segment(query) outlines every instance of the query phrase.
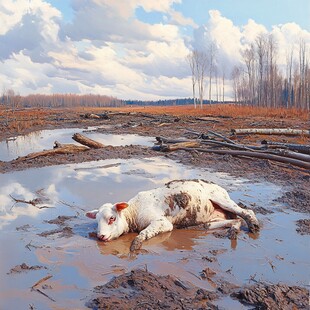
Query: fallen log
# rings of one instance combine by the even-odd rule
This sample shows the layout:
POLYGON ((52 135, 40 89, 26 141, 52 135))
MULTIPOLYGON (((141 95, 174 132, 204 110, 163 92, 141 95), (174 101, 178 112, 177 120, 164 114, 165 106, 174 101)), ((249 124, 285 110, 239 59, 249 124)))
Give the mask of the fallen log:
POLYGON ((181 149, 188 148, 186 149, 196 148, 200 146, 200 142, 198 141, 190 141, 188 142, 181 142, 173 144, 167 145, 160 145, 160 146, 156 148, 157 147, 152 148, 155 150, 159 150, 164 152, 168 152, 175 151, 181 149))
POLYGON ((105 146, 101 143, 96 141, 86 137, 86 136, 83 135, 78 133, 75 133, 72 137, 72 139, 81 144, 87 146, 87 147, 97 149, 102 148, 105 146))
POLYGON ((273 128, 248 128, 246 129, 231 129, 231 131, 232 135, 243 134, 254 134, 273 135, 297 135, 310 136, 310 130, 302 130, 286 128, 279 128, 281 129, 273 128))
POLYGON ((282 155, 281 156, 293 158, 308 162, 310 162, 310 156, 306 154, 303 154, 287 150, 283 149, 278 149, 276 150, 269 150, 265 151, 271 154, 280 155, 282 155))
POLYGON ((76 153, 84 151, 89 150, 89 148, 85 146, 80 146, 72 144, 60 144, 59 142, 55 141, 55 145, 53 149, 45 150, 38 152, 31 153, 25 156, 19 157, 14 161, 22 161, 34 159, 38 157, 47 156, 51 156, 57 154, 69 154, 76 153))
POLYGON ((156 136, 155 139, 156 139, 158 143, 162 144, 167 143, 165 144, 169 143, 172 144, 184 142, 197 142, 197 140, 195 140, 184 138, 174 139, 161 136, 156 136))
POLYGON ((108 114, 106 113, 97 114, 91 113, 85 113, 87 114, 82 114, 79 116, 87 119, 108 119, 110 118, 108 114))
POLYGON ((264 146, 252 146, 254 145, 247 146, 242 144, 238 144, 234 143, 235 144, 220 141, 212 140, 202 140, 201 143, 205 145, 216 145, 230 148, 242 150, 254 151, 254 150, 258 151, 262 150, 266 150, 266 147, 264 146))
POLYGON ((220 121, 214 117, 196 117, 195 120, 208 122, 219 123, 220 123, 220 121))
POLYGON ((310 155, 310 145, 297 144, 287 143, 275 142, 263 140, 262 142, 261 140, 261 144, 266 145, 269 147, 274 148, 285 148, 293 151, 297 151, 301 153, 308 154, 310 155))
POLYGON ((301 160, 290 158, 284 157, 277 155, 265 153, 237 150, 216 150, 212 149, 194 148, 189 148, 183 147, 185 148, 179 148, 179 150, 183 150, 190 151, 194 150, 196 151, 209 153, 213 153, 225 155, 226 154, 234 156, 242 156, 251 157, 276 161, 300 167, 306 169, 310 171, 310 163, 301 160))

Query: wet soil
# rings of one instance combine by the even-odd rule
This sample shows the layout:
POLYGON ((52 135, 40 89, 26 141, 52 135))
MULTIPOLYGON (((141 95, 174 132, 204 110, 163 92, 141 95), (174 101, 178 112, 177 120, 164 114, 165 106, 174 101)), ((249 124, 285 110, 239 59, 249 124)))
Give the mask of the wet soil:
POLYGON ((113 279, 105 285, 96 287, 95 291, 99 296, 91 300, 87 305, 91 309, 109 309, 111 308, 123 310, 128 309, 179 309, 216 309, 211 300, 217 299, 217 293, 208 291, 194 286, 190 283, 186 283, 172 276, 157 276, 147 271, 138 269, 117 277, 113 279))
POLYGON ((28 266, 26 263, 22 263, 22 264, 16 266, 12 268, 8 274, 11 274, 25 272, 32 270, 47 269, 46 267, 37 265, 32 266, 28 266))
MULTIPOLYGON (((217 309, 215 301, 220 298, 230 295, 237 300, 255 309, 306 309, 308 305, 309 293, 307 289, 300 286, 291 286, 283 284, 266 284, 263 280, 259 281, 252 279, 257 284, 250 286, 240 286, 222 279, 221 273, 230 274, 231 270, 215 270, 211 267, 204 267, 199 276, 212 284, 213 291, 206 290, 172 276, 160 276, 141 269, 131 271, 114 278, 109 282, 94 289, 95 296, 87 303, 88 308, 99 309, 129 309, 217 309)), ((110 147, 74 154, 39 158, 25 161, 0 162, 0 174, 32 168, 116 158, 124 159, 158 157, 168 158, 191 167, 202 168, 210 168, 216 171, 228 173, 236 177, 244 177, 254 182, 259 181, 268 181, 281 186, 284 190, 283 195, 276 202, 281 203, 283 212, 289 209, 309 217, 310 209, 310 172, 302 169, 261 159, 253 159, 242 157, 233 157, 229 155, 220 155, 183 151, 168 153, 161 153, 150 148, 137 145, 110 147)), ((162 136, 174 138, 189 137, 187 129, 202 133, 210 129, 230 137, 230 129, 239 127, 308 128, 310 122, 289 119, 247 118, 225 118, 217 117, 215 122, 198 121, 195 117, 186 116, 178 117, 166 115, 161 116, 139 113, 135 115, 125 114, 112 116, 107 120, 92 120, 80 118, 78 114, 70 114, 66 120, 52 122, 46 127, 39 127, 31 129, 47 129, 67 127, 78 127, 109 125, 109 129, 98 129, 97 132, 119 134, 136 134, 148 136, 162 136)), ((60 216, 45 223, 59 226, 55 229, 47 230, 37 234, 41 237, 62 238, 71 238, 74 234, 74 228, 70 223, 74 216, 60 216)), ((310 220, 307 218, 296 221, 296 231, 305 238, 309 235, 310 225, 310 220)), ((266 137, 260 136, 235 136, 231 138, 241 143, 258 144, 266 137)), ((202 261, 211 264, 217 263, 217 255, 224 253, 226 249, 212 250, 202 257, 202 261)), ((274 212, 254 203, 247 206, 263 216, 267 217, 274 212)), ((11 273, 35 270, 38 266, 29 266, 24 263, 11 269, 11 273)), ((271 139, 281 142, 297 142, 295 137, 279 136, 271 139)), ((33 227, 27 224, 16 228, 20 232, 26 232, 33 227)), ((0 134, 0 139, 9 138, 14 132, 8 133, 3 130, 0 134)), ((219 238, 228 238, 223 232, 215 232, 214 237, 219 238)), ((309 144, 309 139, 301 142, 309 144)), ((110 246, 105 246, 105 250, 110 246)))
POLYGON ((279 309, 283 310, 298 309, 308 309, 309 303, 309 293, 307 289, 294 286, 288 286, 284 284, 269 285, 267 284, 260 283, 255 285, 244 288, 238 292, 231 295, 240 301, 244 304, 254 306, 254 309, 264 309, 268 310, 279 309))

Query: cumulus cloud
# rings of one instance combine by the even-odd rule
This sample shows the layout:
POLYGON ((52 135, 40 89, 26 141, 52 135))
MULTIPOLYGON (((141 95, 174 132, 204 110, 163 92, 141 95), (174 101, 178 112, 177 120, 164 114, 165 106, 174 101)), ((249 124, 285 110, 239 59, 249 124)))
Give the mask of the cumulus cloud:
MULTIPOLYGON (((260 33, 268 33, 268 29, 252 20, 241 26, 237 26, 217 10, 211 10, 205 24, 198 27, 193 19, 182 16, 181 12, 175 9, 174 4, 180 4, 182 0, 130 0, 126 1, 104 0, 71 0, 73 15, 69 22, 63 19, 61 12, 43 0, 18 0, 20 1, 8 0, 0 4, 0 88, 11 88, 23 95, 30 93, 97 93, 131 99, 155 100, 159 99, 191 96, 190 70, 185 58, 192 48, 206 48, 210 42, 214 42, 218 49, 217 64, 225 69, 228 77, 233 66, 242 63, 242 50, 250 45, 260 33), (137 18, 136 12, 140 7, 147 13, 156 12, 162 14, 164 22, 148 23, 137 18), (192 40, 188 36, 188 29, 193 29, 192 40)), ((279 61, 285 63, 285 52, 290 44, 295 44, 295 49, 298 48, 298 38, 303 37, 308 43, 310 33, 300 28, 296 23, 274 26, 271 32, 278 43, 279 61)), ((225 89, 230 89, 228 84, 225 89)))
POLYGON ((216 10, 211 10, 209 13, 209 19, 205 24, 194 30, 194 34, 192 44, 193 48, 207 51, 209 46, 213 42, 217 48, 216 63, 226 70, 226 76, 229 75, 232 69, 235 65, 240 65, 243 63, 242 52, 244 49, 249 48, 251 44, 254 44, 257 37, 262 34, 272 34, 276 42, 277 46, 278 57, 277 60, 279 65, 284 65, 286 60, 286 53, 293 45, 295 48, 295 53, 297 57, 298 44, 302 37, 310 45, 310 33, 301 29, 299 25, 292 23, 274 26, 272 30, 268 31, 263 25, 257 23, 250 18, 246 24, 240 27, 233 24, 231 20, 222 16, 220 12, 216 10))

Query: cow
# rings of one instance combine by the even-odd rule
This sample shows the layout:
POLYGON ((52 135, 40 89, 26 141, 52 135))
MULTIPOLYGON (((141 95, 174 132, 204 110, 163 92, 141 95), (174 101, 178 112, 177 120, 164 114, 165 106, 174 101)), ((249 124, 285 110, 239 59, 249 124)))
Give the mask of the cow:
POLYGON ((98 223, 97 238, 101 241, 107 242, 129 232, 138 232, 130 247, 130 251, 134 251, 140 249, 144 241, 162 233, 171 231, 175 228, 183 228, 202 224, 207 229, 229 228, 233 232, 239 231, 241 224, 243 218, 247 224, 250 232, 255 232, 259 230, 259 223, 253 211, 239 207, 229 196, 228 192, 223 188, 211 182, 199 179, 193 180, 175 180, 168 183, 163 187, 141 192, 127 202, 111 203, 105 203, 98 209, 87 212, 86 216, 92 219, 96 219, 98 223))

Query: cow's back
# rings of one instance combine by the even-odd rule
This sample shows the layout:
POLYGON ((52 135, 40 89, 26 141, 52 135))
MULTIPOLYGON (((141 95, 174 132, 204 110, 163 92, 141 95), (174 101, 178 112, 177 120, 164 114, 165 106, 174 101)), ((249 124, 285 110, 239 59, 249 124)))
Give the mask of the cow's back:
POLYGON ((199 180, 181 180, 179 181, 173 181, 168 183, 163 187, 141 192, 129 201, 129 205, 135 208, 135 214, 140 229, 142 229, 149 225, 152 220, 158 219, 164 216, 173 224, 177 227, 184 227, 207 222, 214 209, 212 202, 210 200, 212 196, 217 195, 221 188, 214 184, 199 180))

